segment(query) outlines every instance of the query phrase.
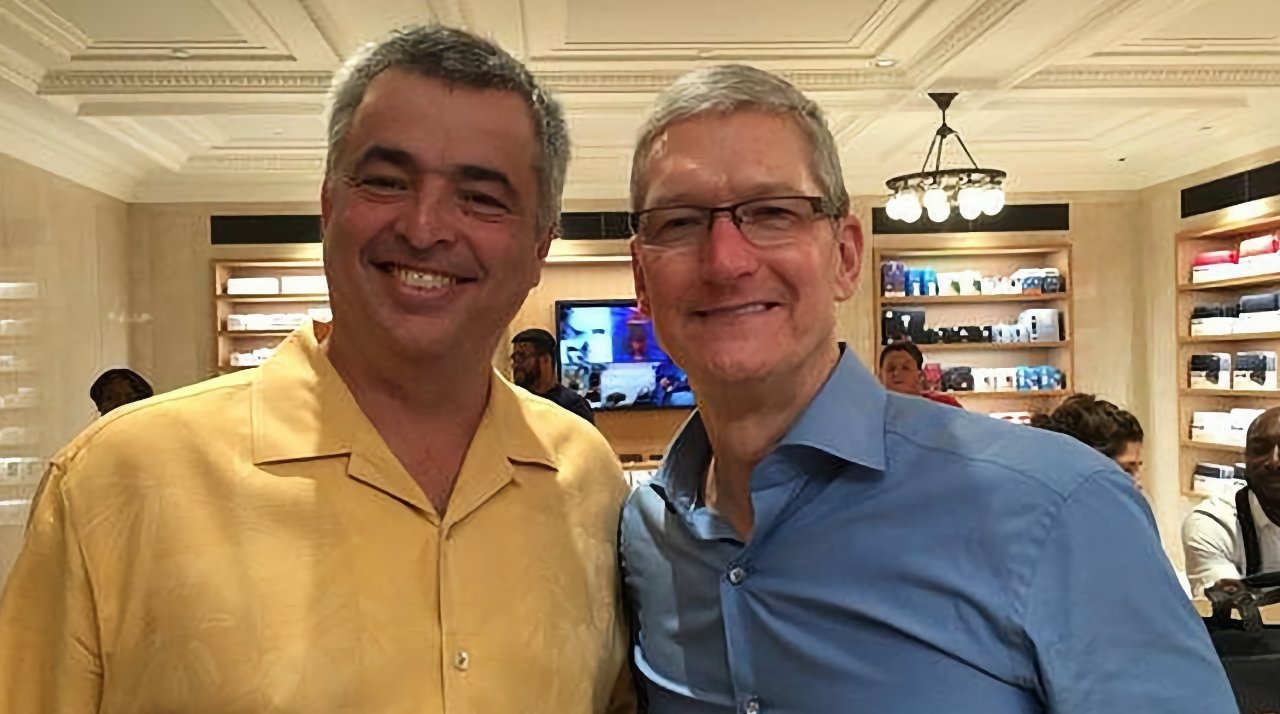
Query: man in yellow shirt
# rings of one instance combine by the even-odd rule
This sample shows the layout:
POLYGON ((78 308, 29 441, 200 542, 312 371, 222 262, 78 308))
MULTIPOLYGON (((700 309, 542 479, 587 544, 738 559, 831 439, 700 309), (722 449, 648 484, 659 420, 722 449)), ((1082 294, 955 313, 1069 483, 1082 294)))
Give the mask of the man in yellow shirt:
POLYGON ((618 613, 615 543, 618 511, 626 489, 611 449, 588 423, 507 383, 488 366, 505 326, 537 280, 556 224, 569 147, 561 112, 521 64, 493 45, 460 31, 419 27, 394 36, 357 56, 336 79, 322 211, 334 322, 301 328, 259 369, 189 387, 121 410, 101 420, 56 456, 33 510, 26 543, 0 605, 0 714, 300 713, 589 713, 628 708, 624 629, 618 613))

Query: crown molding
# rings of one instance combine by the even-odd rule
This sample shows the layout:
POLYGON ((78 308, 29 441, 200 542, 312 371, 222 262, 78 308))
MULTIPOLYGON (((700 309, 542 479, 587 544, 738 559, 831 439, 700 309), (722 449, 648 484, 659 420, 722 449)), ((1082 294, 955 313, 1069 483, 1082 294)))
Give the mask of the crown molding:
POLYGON ((36 126, 16 113, 0 112, 0 152, 43 170, 122 201, 130 201, 133 196, 133 188, 138 176, 132 174, 120 163, 99 155, 93 148, 74 138, 52 130, 47 126, 36 126))
POLYGON ((204 173, 270 174, 275 173, 305 173, 310 178, 323 176, 325 161, 324 152, 301 154, 293 154, 254 152, 221 152, 192 156, 182 167, 183 172, 195 174, 204 173))
POLYGON ((1016 88, 1023 89, 1135 88, 1274 88, 1280 85, 1280 65, 1240 66, 1179 66, 1175 67, 1154 65, 1081 65, 1044 70, 1033 75, 1016 88))
POLYGON ((184 203, 219 202, 252 203, 304 202, 313 203, 318 200, 323 176, 319 173, 314 175, 302 173, 282 174, 247 174, 227 173, 212 175, 190 175, 183 173, 159 172, 151 175, 134 185, 132 203, 184 203))
POLYGON ((19 29, 31 39, 65 60, 86 47, 90 41, 86 35, 39 0, 0 0, 0 20, 19 29))
POLYGON ((44 68, 37 63, 1 44, 0 45, 0 80, 5 80, 31 93, 35 92, 44 73, 44 68))
MULTIPOLYGON (((622 71, 598 72, 579 71, 575 72, 550 70, 534 71, 536 78, 548 90, 560 93, 657 93, 663 91, 692 68, 667 70, 626 72, 622 71)), ((903 74, 899 71, 851 69, 847 70, 776 70, 775 72, 802 90, 816 92, 893 89, 905 88, 903 74)))
POLYGON ((333 73, 329 71, 274 71, 266 70, 232 71, 190 69, 192 70, 50 70, 40 82, 38 90, 41 95, 76 95, 176 93, 230 93, 327 94, 333 73))

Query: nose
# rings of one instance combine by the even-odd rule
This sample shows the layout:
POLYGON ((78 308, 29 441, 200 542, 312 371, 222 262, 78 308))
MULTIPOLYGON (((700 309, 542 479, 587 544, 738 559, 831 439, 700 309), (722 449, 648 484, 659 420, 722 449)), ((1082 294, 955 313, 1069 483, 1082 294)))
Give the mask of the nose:
POLYGON ((703 278, 713 282, 726 283, 752 274, 760 267, 755 248, 728 215, 715 214, 709 227, 709 234, 703 253, 701 264, 703 278))
POLYGON ((446 180, 438 177, 430 177, 423 180, 414 197, 403 204, 396 225, 396 230, 410 246, 420 249, 426 249, 443 242, 454 242, 457 238, 452 217, 456 210, 451 188, 446 180))

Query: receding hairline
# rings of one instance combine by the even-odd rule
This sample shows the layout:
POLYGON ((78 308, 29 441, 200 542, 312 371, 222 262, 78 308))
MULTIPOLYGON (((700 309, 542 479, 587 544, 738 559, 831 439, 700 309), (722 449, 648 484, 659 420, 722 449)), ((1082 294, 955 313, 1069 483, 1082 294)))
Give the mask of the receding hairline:
POLYGON ((637 149, 644 148, 644 153, 635 153, 633 160, 641 169, 639 185, 642 190, 632 197, 632 211, 644 210, 644 199, 648 198, 651 189, 649 176, 655 152, 666 143, 665 138, 672 129, 700 121, 722 121, 746 115, 753 115, 780 120, 790 124, 799 138, 807 144, 806 160, 802 160, 808 182, 818 189, 822 189, 817 170, 812 158, 817 150, 817 144, 802 115, 797 110, 763 103, 744 102, 727 106, 713 105, 695 112, 679 115, 654 127, 639 138, 637 149))

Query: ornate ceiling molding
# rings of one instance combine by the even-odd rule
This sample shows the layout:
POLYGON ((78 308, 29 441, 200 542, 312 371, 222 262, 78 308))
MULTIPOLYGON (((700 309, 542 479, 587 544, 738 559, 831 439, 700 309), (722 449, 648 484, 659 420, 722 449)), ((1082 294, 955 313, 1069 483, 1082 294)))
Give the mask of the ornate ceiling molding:
MULTIPOLYGON (((221 93, 326 94, 333 74, 326 71, 113 70, 52 70, 39 82, 38 93, 48 96, 69 95, 121 95, 130 94, 221 93)), ((629 72, 624 71, 584 72, 543 71, 535 73, 549 90, 565 93, 598 92, 660 92, 683 74, 684 70, 629 72)), ((817 92, 905 88, 902 72, 879 69, 852 69, 843 71, 821 70, 783 70, 778 73, 804 90, 817 92)))
POLYGON ((1244 66, 1181 66, 1177 67, 1144 65, 1082 65, 1040 71, 1018 85, 1018 89, 1140 88, 1274 88, 1280 86, 1280 65, 1244 66))
POLYGON ((146 94, 157 93, 278 93, 323 94, 327 92, 332 76, 330 71, 222 71, 193 69, 189 70, 54 70, 47 73, 39 85, 39 93, 45 95, 146 94))
MULTIPOLYGON (((621 92, 657 93, 665 89, 688 70, 680 69, 642 72, 576 72, 542 71, 534 73, 545 87, 554 92, 565 93, 598 92, 610 93, 621 92)), ((816 92, 888 89, 904 89, 905 85, 902 72, 880 69, 851 69, 842 71, 826 70, 778 70, 777 73, 803 90, 816 92)))
POLYGON ((309 175, 320 175, 324 172, 325 159, 323 151, 316 155, 274 154, 257 152, 253 153, 219 153, 193 156, 182 167, 183 172, 198 173, 243 173, 254 174, 277 173, 305 173, 309 175))

